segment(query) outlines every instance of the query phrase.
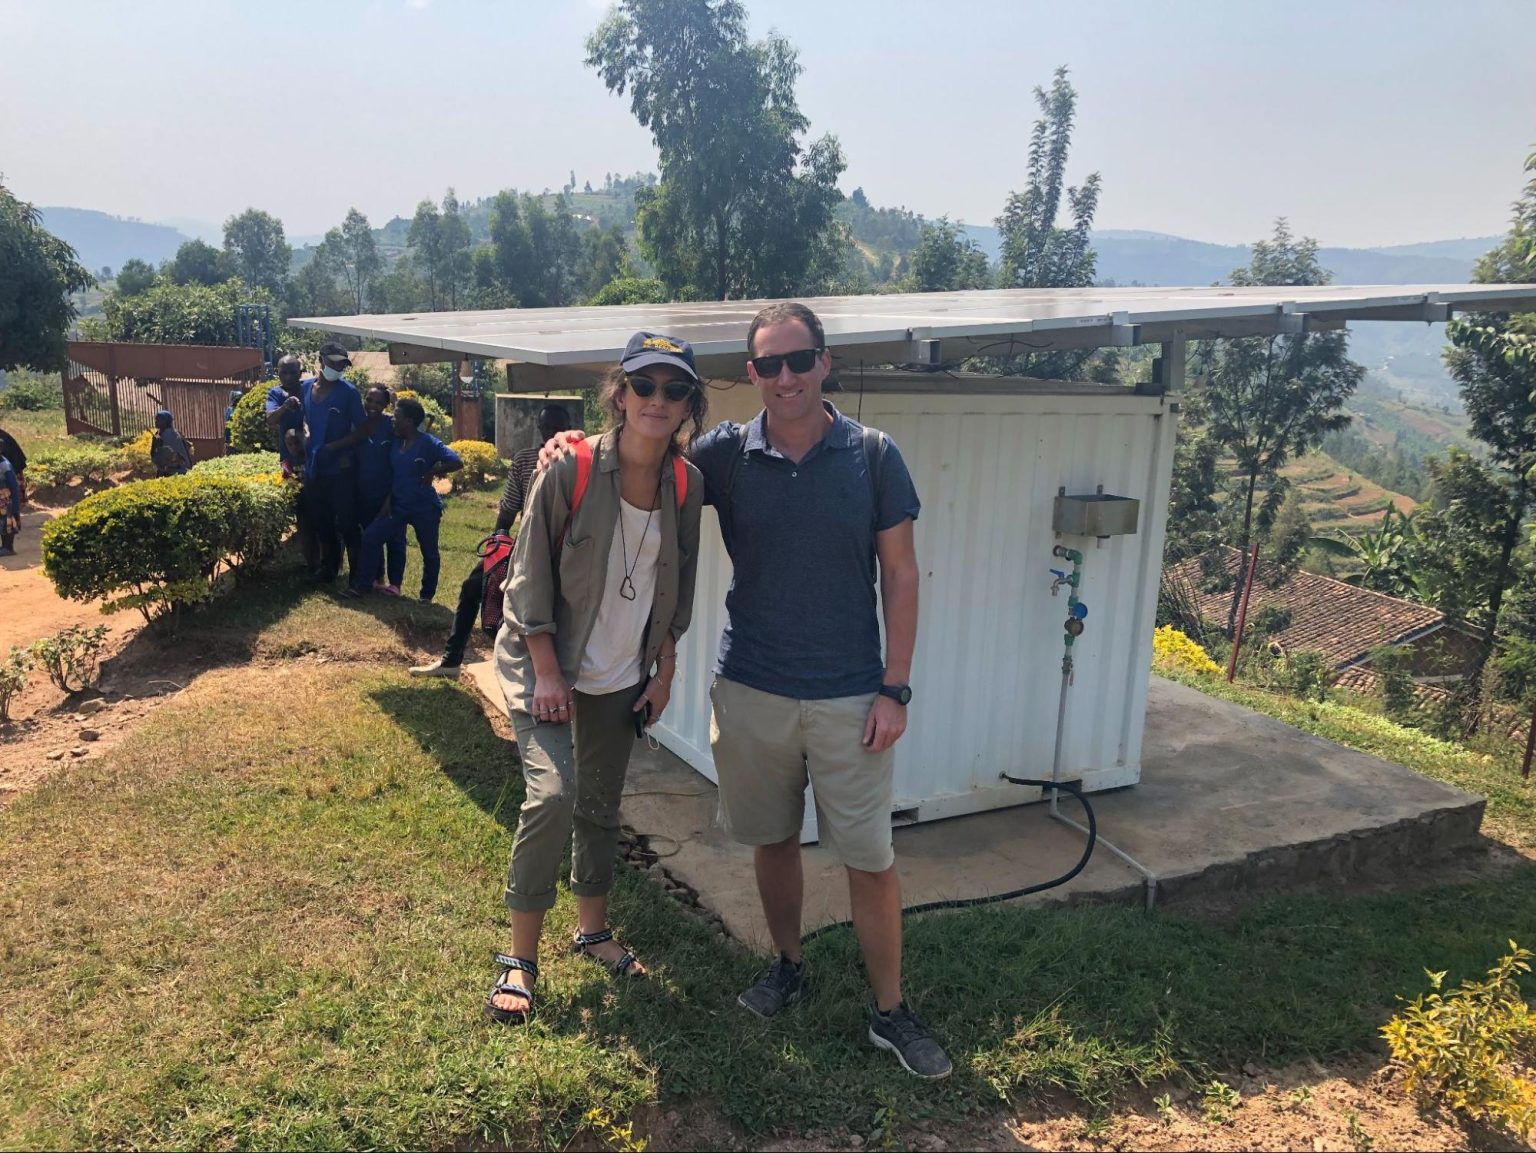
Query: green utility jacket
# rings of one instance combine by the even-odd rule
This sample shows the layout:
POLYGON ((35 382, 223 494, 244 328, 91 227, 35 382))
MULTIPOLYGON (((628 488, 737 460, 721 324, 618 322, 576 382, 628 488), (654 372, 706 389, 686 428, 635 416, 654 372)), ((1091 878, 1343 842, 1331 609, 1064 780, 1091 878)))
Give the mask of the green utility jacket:
MULTIPOLYGON (((568 684, 575 686, 582 658, 597 617, 621 501, 617 434, 609 431, 596 441, 587 489, 573 519, 569 514, 577 470, 575 456, 568 455, 537 476, 526 501, 505 595, 504 618, 495 643, 495 672, 509 709, 530 712, 535 685, 534 666, 523 637, 539 633, 554 633, 557 658, 568 684)), ((691 622, 697 561, 699 527, 704 493, 702 476, 692 464, 686 464, 688 483, 684 506, 678 509, 673 468, 662 468, 659 515, 661 536, 654 601, 642 644, 642 669, 652 670, 665 635, 680 638, 691 622)))

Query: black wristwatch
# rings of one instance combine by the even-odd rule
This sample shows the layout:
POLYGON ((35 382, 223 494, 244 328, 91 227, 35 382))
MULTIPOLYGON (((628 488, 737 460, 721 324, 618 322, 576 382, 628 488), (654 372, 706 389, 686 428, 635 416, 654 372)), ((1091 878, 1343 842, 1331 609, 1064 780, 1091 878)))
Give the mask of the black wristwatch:
POLYGON ((878 691, 880 695, 890 698, 903 706, 908 705, 912 698, 912 690, 909 684, 891 685, 882 684, 878 691))

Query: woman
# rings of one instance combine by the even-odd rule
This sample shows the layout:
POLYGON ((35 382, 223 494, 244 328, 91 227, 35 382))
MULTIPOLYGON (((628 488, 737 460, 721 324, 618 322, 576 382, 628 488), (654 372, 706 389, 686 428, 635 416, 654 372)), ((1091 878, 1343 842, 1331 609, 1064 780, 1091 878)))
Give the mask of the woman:
POLYGON ((614 939, 606 918, 619 827, 618 814, 627 763, 638 730, 660 717, 668 703, 676 659, 675 645, 691 619, 703 479, 680 452, 702 430, 706 401, 689 345, 650 333, 638 333, 599 392, 609 428, 586 457, 572 453, 538 476, 524 508, 496 651, 496 672, 518 737, 526 786, 505 894, 512 922, 512 952, 495 957, 501 973, 485 1006, 494 1021, 521 1024, 532 1013, 539 940, 545 915, 555 902, 558 873, 567 842, 574 842, 571 888, 577 899, 578 932, 571 949, 603 964, 617 976, 643 975, 644 965, 614 939))
POLYGON ((420 403, 410 397, 396 402, 393 419, 394 439, 389 449, 390 486, 387 505, 362 534, 358 569, 354 572, 351 586, 344 595, 355 598, 369 592, 380 575, 378 568, 386 543, 397 536, 403 537, 405 526, 412 526, 423 560, 421 603, 431 603, 435 596, 441 561, 438 540, 443 504, 432 483, 435 478, 459 470, 463 465, 457 453, 430 434, 420 430, 426 416, 420 403))

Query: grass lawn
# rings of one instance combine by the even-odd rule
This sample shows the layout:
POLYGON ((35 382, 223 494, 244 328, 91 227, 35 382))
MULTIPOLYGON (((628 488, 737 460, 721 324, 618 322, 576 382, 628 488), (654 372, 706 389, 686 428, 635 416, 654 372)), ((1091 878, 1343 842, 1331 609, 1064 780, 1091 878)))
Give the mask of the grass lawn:
POLYGON ((0 410, 0 425, 16 439, 29 456, 77 446, 81 441, 68 435, 65 428, 65 419, 62 409, 36 411, 0 410))
MULTIPOLYGON (((624 985, 558 946, 574 929, 574 905, 564 892, 548 926, 536 1022, 522 1031, 488 1024, 480 1009, 506 936, 501 891, 522 786, 514 760, 466 686, 405 677, 405 660, 436 646, 496 494, 450 501, 439 606, 369 599, 359 606, 304 589, 289 570, 186 621, 178 645, 214 665, 107 756, 60 775, 0 813, 0 1147, 461 1147, 478 1139, 559 1149, 583 1128, 591 1108, 621 1120, 641 1103, 704 1098, 750 1134, 839 1126, 866 1132, 882 1109, 890 1128, 925 1117, 950 1117, 1060 1085, 1094 1106, 1132 1079, 1369 1048, 1398 997, 1423 990, 1425 967, 1478 975, 1509 939, 1536 941, 1536 867, 1522 867, 1499 880, 1364 897, 1294 897, 1270 900, 1221 925, 1109 907, 983 909, 918 919, 908 926, 909 994, 955 1057, 956 1075, 939 1085, 920 1085, 861 1041, 865 986, 851 935, 831 933, 808 948, 812 995, 783 1021, 764 1025, 732 1003, 762 960, 716 941, 641 875, 620 869, 614 920, 653 970, 651 980, 624 985)), ((1524 796, 1501 796, 1490 810, 1512 834, 1536 828, 1524 796)), ((1467 765, 1463 782, 1491 794, 1490 769, 1467 765)), ((1436 760, 1435 775, 1464 769, 1436 760)))

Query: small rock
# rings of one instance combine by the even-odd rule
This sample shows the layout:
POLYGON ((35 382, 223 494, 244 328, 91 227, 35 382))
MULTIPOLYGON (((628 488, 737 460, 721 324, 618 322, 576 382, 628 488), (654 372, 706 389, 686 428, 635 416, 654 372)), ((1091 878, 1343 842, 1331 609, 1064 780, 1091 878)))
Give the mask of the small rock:
POLYGON ((1314 1153, 1323 1153, 1324 1145, 1323 1139, 1320 1137, 1313 1137, 1311 1143, 1314 1153))
POLYGON ((101 699, 97 698, 82 702, 78 710, 80 714, 91 715, 101 712, 107 707, 107 702, 101 699))
POLYGON ((78 735, 81 740, 94 742, 100 738, 100 731, 93 729, 87 728, 80 730, 78 735))
POLYGON ((856 1149, 862 1148, 865 1142, 863 1136, 858 1134, 854 1134, 849 1137, 848 1143, 851 1148, 856 1149))
POLYGON ((1191 1091, 1186 1088, 1176 1086, 1169 1089, 1170 1100, 1175 1103, 1182 1103, 1190 1099, 1191 1095, 1191 1091))
POLYGON ((88 751, 84 745, 72 747, 69 751, 69 755, 76 758, 84 757, 88 751))
POLYGON ((1258 1066, 1250 1061, 1243 1064, 1242 1070, 1245 1075, 1251 1078, 1255 1078, 1259 1076, 1260 1070, 1258 1066))
POLYGON ((57 761, 62 759, 66 754, 66 750, 62 749, 58 749, 47 754, 47 759, 51 761, 57 761))

